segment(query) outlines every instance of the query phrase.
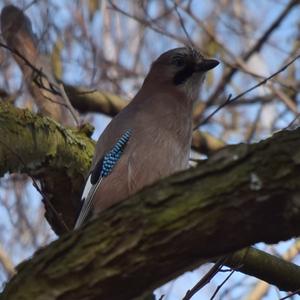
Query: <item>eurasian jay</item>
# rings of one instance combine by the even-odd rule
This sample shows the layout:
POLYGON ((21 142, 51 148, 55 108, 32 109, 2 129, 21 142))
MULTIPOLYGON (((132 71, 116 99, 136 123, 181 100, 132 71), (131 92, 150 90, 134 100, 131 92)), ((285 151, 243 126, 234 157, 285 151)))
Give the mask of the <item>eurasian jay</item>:
POLYGON ((82 197, 82 206, 74 228, 79 228, 89 217, 97 214, 160 179, 187 168, 190 151, 192 135, 192 113, 193 105, 197 98, 200 87, 205 77, 205 73, 219 64, 217 60, 204 58, 200 53, 193 48, 187 47, 182 47, 166 51, 154 61, 148 74, 141 88, 129 104, 111 121, 98 140, 96 147, 91 169, 86 182, 82 197))

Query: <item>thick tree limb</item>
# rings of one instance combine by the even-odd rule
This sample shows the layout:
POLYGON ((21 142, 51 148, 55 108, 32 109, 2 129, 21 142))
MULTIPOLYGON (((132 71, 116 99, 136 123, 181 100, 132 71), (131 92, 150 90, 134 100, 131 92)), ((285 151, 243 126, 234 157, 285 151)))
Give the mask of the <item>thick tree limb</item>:
POLYGON ((114 94, 110 93, 106 91, 95 90, 91 90, 83 87, 77 87, 70 85, 64 83, 64 87, 69 98, 72 104, 79 112, 84 113, 94 112, 101 113, 105 114, 111 117, 113 117, 123 109, 128 103, 128 101, 126 101, 120 97, 114 94))
POLYGON ((41 186, 45 197, 46 217, 55 232, 60 235, 65 230, 49 206, 49 202, 54 206, 58 214, 62 214, 64 221, 70 229, 72 228, 77 210, 78 210, 81 191, 85 177, 90 165, 94 149, 94 143, 85 133, 86 128, 82 128, 81 131, 66 129, 51 119, 34 114, 27 110, 18 109, 8 104, 0 103, 0 176, 2 176, 7 172, 21 172, 26 173, 41 181, 41 186))
MULTIPOLYGON (((133 299, 148 290, 154 288, 186 271, 194 268, 207 259, 237 250, 257 242, 274 243, 300 234, 300 129, 278 133, 269 139, 253 145, 238 145, 225 148, 197 167, 186 172, 175 175, 147 189, 120 205, 106 211, 96 220, 81 230, 65 236, 37 253, 32 260, 24 263, 18 268, 19 272, 6 287, 2 295, 3 299, 73 299, 133 299)), ((294 266, 294 274, 298 274, 287 282, 285 274, 281 283, 281 268, 274 268, 276 283, 281 289, 289 290, 299 288, 299 269, 294 266)), ((253 270, 253 260, 249 260, 249 268, 253 270)))

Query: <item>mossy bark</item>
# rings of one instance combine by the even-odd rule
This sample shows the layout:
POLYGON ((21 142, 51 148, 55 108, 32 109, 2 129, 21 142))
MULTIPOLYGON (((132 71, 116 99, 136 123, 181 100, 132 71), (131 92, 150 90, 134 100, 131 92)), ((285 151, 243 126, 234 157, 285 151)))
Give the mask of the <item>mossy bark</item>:
MULTIPOLYGON (((58 300, 97 299, 134 299, 186 271, 195 268, 205 260, 237 250, 257 242, 276 242, 300 235, 300 130, 280 132, 269 139, 253 145, 239 145, 227 147, 193 169, 173 176, 145 190, 117 206, 103 212, 99 218, 88 224, 81 230, 68 234, 38 252, 32 259, 20 265, 17 274, 7 285, 2 295, 2 299, 54 299, 58 300)), ((276 284, 282 289, 291 290, 299 287, 299 269, 296 267, 293 285, 284 285, 287 276, 279 267, 276 284), (280 276, 286 277, 280 285, 280 276)), ((253 269, 253 259, 248 266, 253 269)))
POLYGON ((66 231, 65 227, 53 212, 49 204, 52 204, 55 209, 64 221, 68 228, 72 228, 79 205, 80 196, 84 181, 85 176, 89 168, 93 154, 94 148, 94 143, 85 132, 86 127, 79 130, 66 129, 53 120, 49 118, 36 115, 28 110, 24 110, 18 109, 8 104, 0 103, 0 176, 2 176, 7 172, 20 172, 25 173, 40 181, 44 198, 44 202, 46 207, 46 218, 56 233, 60 234, 66 231))

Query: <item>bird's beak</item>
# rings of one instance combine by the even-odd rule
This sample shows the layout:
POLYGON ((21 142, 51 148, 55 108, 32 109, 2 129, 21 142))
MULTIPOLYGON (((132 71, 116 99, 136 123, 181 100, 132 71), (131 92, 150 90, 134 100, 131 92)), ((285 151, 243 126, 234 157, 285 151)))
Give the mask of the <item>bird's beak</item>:
POLYGON ((220 62, 214 59, 205 59, 196 65, 195 70, 195 71, 200 72, 205 72, 214 68, 215 68, 219 63, 220 62))

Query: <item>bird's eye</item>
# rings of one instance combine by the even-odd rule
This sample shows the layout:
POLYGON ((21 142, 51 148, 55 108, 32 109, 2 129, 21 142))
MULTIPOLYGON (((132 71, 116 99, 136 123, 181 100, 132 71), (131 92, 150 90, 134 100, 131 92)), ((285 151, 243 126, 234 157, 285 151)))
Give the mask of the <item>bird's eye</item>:
POLYGON ((177 67, 183 67, 185 65, 185 61, 184 58, 180 57, 176 57, 172 60, 172 64, 176 66, 177 67))

